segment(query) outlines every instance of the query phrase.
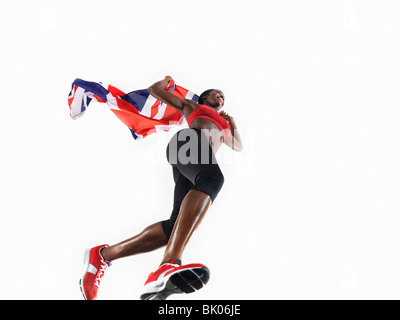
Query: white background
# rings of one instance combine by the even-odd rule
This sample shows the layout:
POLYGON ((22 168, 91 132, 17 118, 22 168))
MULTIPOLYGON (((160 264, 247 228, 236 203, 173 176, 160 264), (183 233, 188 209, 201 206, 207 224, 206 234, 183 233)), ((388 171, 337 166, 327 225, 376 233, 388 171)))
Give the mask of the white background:
MULTIPOLYGON (((78 77, 86 80, 108 82, 126 92, 144 88, 168 74, 180 85, 198 93, 209 88, 221 88, 226 94, 225 110, 235 118, 244 143, 244 152, 237 153, 225 148, 216 155, 226 179, 223 189, 187 248, 183 263, 202 262, 211 268, 211 281, 198 293, 178 297, 185 299, 400 299, 399 215, 400 169, 399 137, 400 26, 398 1, 295 1, 237 0, 57 1, 8 1, 2 6, 0 23, 1 31, 0 73, 1 97, 0 130, 1 148, 0 187, 1 299, 81 299, 78 281, 82 271, 82 259, 85 248, 105 243, 114 244, 139 232, 149 224, 168 218, 172 208, 173 185, 172 172, 165 158, 165 147, 173 132, 154 135, 140 141, 133 140, 128 129, 104 105, 92 102, 84 118, 73 121, 69 116, 67 97, 72 81, 78 77)), ((159 251, 115 261, 105 276, 98 299, 138 299, 147 275, 158 266, 163 252, 159 251)))

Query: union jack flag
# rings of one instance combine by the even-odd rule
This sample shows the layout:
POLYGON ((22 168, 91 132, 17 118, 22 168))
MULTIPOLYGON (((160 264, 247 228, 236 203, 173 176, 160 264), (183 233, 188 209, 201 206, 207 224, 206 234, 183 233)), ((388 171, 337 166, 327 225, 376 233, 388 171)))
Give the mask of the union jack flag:
MULTIPOLYGON (((185 116, 172 107, 167 105, 149 94, 148 89, 133 91, 127 94, 113 86, 100 82, 91 82, 80 79, 76 79, 72 84, 72 88, 68 98, 68 103, 70 110, 70 116, 75 119, 83 115, 92 100, 107 104, 112 112, 129 128, 134 138, 139 139, 143 138, 153 133, 163 131, 167 131, 176 126, 181 125, 186 122, 185 116)), ((198 102, 198 96, 192 92, 176 85, 172 79, 166 88, 164 89, 180 97, 192 100, 198 102)))

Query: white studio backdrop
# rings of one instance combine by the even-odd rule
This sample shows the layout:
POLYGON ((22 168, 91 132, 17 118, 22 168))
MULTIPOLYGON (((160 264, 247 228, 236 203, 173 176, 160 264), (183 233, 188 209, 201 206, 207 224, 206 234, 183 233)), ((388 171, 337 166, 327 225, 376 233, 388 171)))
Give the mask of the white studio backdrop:
MULTIPOLYGON (((173 297, 184 299, 396 299, 400 297, 399 217, 400 168, 399 137, 400 34, 399 5, 398 1, 239 1, 233 0, 177 1, 10 1, 3 6, 0 22, 2 44, 0 64, 2 94, 0 124, 1 153, 0 182, 1 299, 82 299, 78 284, 85 247, 106 243, 113 244, 134 235, 150 224, 168 218, 172 209, 173 184, 172 171, 165 158, 165 148, 173 132, 157 134, 135 142, 129 131, 104 105, 93 102, 83 118, 73 121, 69 116, 67 96, 74 78, 110 83, 126 92, 146 87, 169 74, 182 86, 199 93, 208 88, 220 88, 226 95, 225 111, 234 116, 243 139, 244 151, 238 154, 225 148, 216 155, 226 179, 224 187, 186 249, 183 263, 202 262, 211 268, 211 278, 207 287, 192 295, 173 297)), ((106 274, 99 292, 99 299, 138 299, 147 275, 158 266, 163 252, 159 251, 115 261, 106 274)))

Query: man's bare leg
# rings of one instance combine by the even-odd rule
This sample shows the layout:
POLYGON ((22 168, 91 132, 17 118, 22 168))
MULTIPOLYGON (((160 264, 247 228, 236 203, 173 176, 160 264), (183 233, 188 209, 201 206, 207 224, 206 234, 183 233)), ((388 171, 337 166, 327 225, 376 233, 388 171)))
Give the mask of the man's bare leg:
POLYGON ((166 248, 161 264, 167 263, 174 259, 181 260, 182 255, 184 250, 194 231, 199 225, 204 217, 212 201, 209 195, 199 190, 191 189, 182 202, 179 214, 166 248))
POLYGON ((120 258, 138 254, 147 252, 155 250, 164 246, 168 243, 168 239, 165 235, 161 222, 158 222, 144 229, 142 232, 135 236, 112 246, 107 247, 102 249, 101 254, 105 260, 112 261, 120 258))
POLYGON ((181 260, 183 252, 194 231, 201 222, 211 204, 211 200, 210 196, 203 192, 198 190, 191 190, 185 197, 181 205, 180 212, 171 234, 169 241, 165 235, 161 222, 158 222, 146 228, 140 233, 133 237, 111 246, 102 249, 101 253, 104 259, 110 261, 129 256, 152 251, 167 245, 161 264, 169 262, 174 259, 181 260))

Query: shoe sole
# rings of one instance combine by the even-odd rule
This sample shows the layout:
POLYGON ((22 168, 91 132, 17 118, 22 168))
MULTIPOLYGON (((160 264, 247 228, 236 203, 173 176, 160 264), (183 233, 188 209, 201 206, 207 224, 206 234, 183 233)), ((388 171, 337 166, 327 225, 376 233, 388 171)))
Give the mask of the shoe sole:
POLYGON ((175 294, 191 293, 201 289, 208 283, 210 276, 210 271, 206 266, 201 268, 196 268, 179 271, 171 275, 166 281, 166 283, 163 289, 157 292, 151 292, 142 294, 140 297, 141 300, 163 300, 167 299, 170 295, 175 294))
POLYGON ((83 285, 83 280, 85 276, 89 266, 90 254, 90 248, 89 248, 85 250, 83 264, 84 262, 84 272, 80 280, 79 279, 79 284, 81 292, 85 300, 87 300, 86 296, 84 292, 83 285))

